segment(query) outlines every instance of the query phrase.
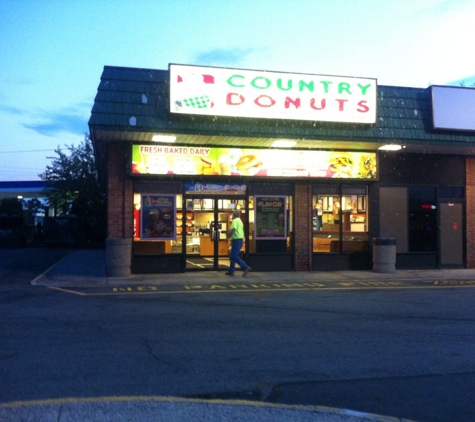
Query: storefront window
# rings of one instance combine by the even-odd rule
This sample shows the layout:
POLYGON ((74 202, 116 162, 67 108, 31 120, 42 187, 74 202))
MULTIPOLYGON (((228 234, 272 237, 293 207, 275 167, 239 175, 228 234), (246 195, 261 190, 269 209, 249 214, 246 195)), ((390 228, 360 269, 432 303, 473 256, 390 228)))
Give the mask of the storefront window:
POLYGON ((334 253, 344 252, 349 253, 368 252, 368 229, 367 190, 365 186, 347 186, 331 185, 329 186, 315 186, 312 204, 313 252, 334 253))
POLYGON ((180 253, 182 252, 182 237, 183 229, 188 225, 183 226, 183 197, 179 194, 163 194, 154 193, 148 194, 138 193, 134 193, 134 237, 133 250, 134 254, 145 255, 180 253))
POLYGON ((291 243, 292 229, 293 225, 292 218, 292 197, 288 196, 268 195, 249 196, 249 249, 251 253, 290 253, 292 248, 291 243))

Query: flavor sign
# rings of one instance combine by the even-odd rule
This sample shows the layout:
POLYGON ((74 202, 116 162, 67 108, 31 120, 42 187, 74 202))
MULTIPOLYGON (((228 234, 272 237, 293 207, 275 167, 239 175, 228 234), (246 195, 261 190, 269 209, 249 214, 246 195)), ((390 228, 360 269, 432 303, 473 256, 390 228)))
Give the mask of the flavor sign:
POLYGON ((301 120, 374 124, 376 120, 377 79, 270 72, 210 67, 178 65, 169 64, 170 82, 170 113, 218 116, 301 120))
POLYGON ((285 239, 287 235, 286 230, 286 211, 285 207, 286 203, 286 196, 268 197, 255 197, 255 238, 259 240, 278 239, 285 239))
POLYGON ((180 146, 144 145, 132 145, 132 174, 185 175, 276 177, 303 178, 307 177, 326 178, 352 178, 375 179, 377 175, 376 152, 348 152, 281 150, 277 149, 265 150, 238 148, 220 148, 180 146))

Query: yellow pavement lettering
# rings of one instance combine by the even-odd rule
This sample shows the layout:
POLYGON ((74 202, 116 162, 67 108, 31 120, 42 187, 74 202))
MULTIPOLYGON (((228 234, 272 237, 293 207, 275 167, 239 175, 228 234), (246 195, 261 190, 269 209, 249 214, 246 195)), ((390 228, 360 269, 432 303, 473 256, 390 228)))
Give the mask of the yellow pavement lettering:
POLYGON ((469 286, 471 285, 475 285, 475 281, 473 280, 451 280, 449 281, 446 280, 442 281, 434 281, 432 284, 436 286, 448 286, 461 285, 465 285, 469 286))
POLYGON ((245 291, 249 293, 254 292, 300 291, 364 289, 398 289, 437 288, 464 288, 475 287, 475 280, 416 280, 377 281, 343 281, 330 283, 324 282, 312 282, 248 283, 230 284, 224 283, 220 284, 198 285, 182 284, 162 286, 152 285, 147 285, 116 287, 89 288, 81 287, 69 287, 49 286, 49 288, 56 290, 83 296, 97 296, 131 294, 184 294, 217 293, 221 292, 226 293, 245 291))
POLYGON ((367 282, 358 282, 358 284, 365 286, 387 286, 388 284, 387 282, 381 281, 371 281, 367 282))
POLYGON ((157 291, 159 290, 157 286, 129 286, 125 287, 113 287, 112 290, 113 293, 119 293, 123 292, 127 293, 132 292, 150 292, 157 291))
POLYGON ((305 287, 326 287, 326 285, 322 283, 312 282, 308 283, 282 283, 278 286, 281 287, 291 288, 298 287, 302 288, 305 287))

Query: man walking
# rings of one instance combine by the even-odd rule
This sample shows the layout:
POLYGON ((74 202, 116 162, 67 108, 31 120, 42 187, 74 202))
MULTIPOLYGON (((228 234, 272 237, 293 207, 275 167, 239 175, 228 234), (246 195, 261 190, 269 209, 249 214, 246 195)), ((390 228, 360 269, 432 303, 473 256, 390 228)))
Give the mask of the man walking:
POLYGON ((225 274, 230 276, 234 276, 235 265, 237 262, 244 271, 243 275, 245 278, 251 269, 240 257, 240 252, 243 244, 244 232, 243 223, 240 217, 240 210, 233 210, 233 219, 231 225, 231 229, 227 233, 227 239, 231 241, 230 260, 230 265, 229 269, 225 274))

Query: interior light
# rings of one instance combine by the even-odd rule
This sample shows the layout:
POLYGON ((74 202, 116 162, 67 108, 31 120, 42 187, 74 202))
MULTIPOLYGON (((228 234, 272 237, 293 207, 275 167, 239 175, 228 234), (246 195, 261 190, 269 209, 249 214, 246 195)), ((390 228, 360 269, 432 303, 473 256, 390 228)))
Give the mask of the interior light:
POLYGON ((282 148, 289 148, 295 146, 297 142, 292 140, 291 140, 279 139, 281 140, 277 140, 272 143, 271 147, 282 148))
POLYGON ((395 144, 389 144, 381 146, 377 149, 382 150, 391 151, 395 151, 399 150, 403 148, 401 145, 395 144))
POLYGON ((157 142, 171 143, 176 141, 176 136, 170 135, 153 135, 152 137, 152 141, 157 142))

